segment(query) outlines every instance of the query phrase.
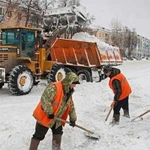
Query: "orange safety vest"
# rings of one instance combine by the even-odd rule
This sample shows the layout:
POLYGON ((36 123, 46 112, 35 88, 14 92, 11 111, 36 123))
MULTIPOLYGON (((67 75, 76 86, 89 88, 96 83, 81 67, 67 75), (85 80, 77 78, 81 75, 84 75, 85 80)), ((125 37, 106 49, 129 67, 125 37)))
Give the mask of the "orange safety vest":
MULTIPOLYGON (((56 94, 53 100, 50 102, 53 108, 54 115, 57 116, 57 112, 58 112, 62 103, 63 96, 64 96, 62 84, 61 82, 54 82, 53 84, 57 85, 56 86, 56 90, 57 88, 56 94)), ((44 126, 49 127, 49 126, 53 120, 54 119, 50 119, 48 118, 48 114, 46 114, 42 108, 42 103, 41 100, 35 109, 33 113, 33 115, 37 121, 43 125, 44 126)), ((68 106, 67 108, 63 114, 61 118, 64 120, 66 120, 68 116, 70 109, 70 100, 68 100, 68 106)), ((63 127, 66 124, 62 122, 63 127)))
POLYGON ((128 82, 122 73, 120 73, 110 79, 109 82, 109 86, 113 91, 114 95, 115 93, 115 92, 112 85, 112 81, 115 79, 119 80, 121 82, 121 86, 122 92, 119 98, 119 100, 122 100, 128 96, 129 96, 129 95, 131 92, 131 88, 128 82))

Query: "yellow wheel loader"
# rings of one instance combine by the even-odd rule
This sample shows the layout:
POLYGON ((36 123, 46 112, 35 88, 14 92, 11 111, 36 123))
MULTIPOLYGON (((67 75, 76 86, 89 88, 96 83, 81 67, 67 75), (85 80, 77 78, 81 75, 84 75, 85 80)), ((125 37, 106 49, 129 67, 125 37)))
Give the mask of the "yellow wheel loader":
POLYGON ((46 49, 38 46, 36 42, 36 38, 38 30, 40 29, 34 28, 21 27, 18 27, 14 28, 5 28, 1 29, 1 37, 2 43, 0 46, 0 88, 4 87, 4 83, 8 83, 8 86, 12 94, 17 95, 22 95, 26 94, 30 92, 34 84, 38 82, 39 77, 44 76, 45 72, 51 70, 53 63, 53 62, 48 60, 46 53, 46 49))

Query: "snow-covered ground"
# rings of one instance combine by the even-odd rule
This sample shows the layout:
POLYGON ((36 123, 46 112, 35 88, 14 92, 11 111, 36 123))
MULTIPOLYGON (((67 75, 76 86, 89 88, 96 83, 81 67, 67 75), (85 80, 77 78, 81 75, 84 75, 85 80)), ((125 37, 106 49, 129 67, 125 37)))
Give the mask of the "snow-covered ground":
MULTIPOLYGON (((93 131, 101 136, 100 140, 96 141, 88 138, 84 135, 84 131, 75 127, 74 129, 67 124, 64 128, 64 132, 62 142, 62 149, 65 150, 142 150, 150 150, 150 113, 146 114, 142 119, 144 120, 138 119, 133 122, 131 120, 145 111, 150 109, 150 94, 149 90, 150 86, 150 60, 144 60, 140 61, 127 61, 123 63, 123 65, 118 66, 125 75, 129 81, 133 91, 130 97, 130 119, 124 118, 121 110, 121 116, 120 125, 112 126, 109 124, 112 118, 112 112, 107 122, 104 121, 107 114, 109 110, 113 95, 111 91, 108 86, 108 79, 104 80, 99 83, 84 83, 76 86, 76 91, 73 96, 78 118, 77 124, 86 128, 93 131)), ((23 96, 12 96, 7 87, 7 85, 2 89, 0 91, 0 150, 29 150, 30 140, 34 131, 35 124, 35 120, 32 116, 32 113, 39 100, 42 93, 46 86, 44 81, 37 86, 35 86, 30 94, 23 96)), ((51 150, 51 133, 50 129, 44 140, 40 143, 39 150, 51 150)))

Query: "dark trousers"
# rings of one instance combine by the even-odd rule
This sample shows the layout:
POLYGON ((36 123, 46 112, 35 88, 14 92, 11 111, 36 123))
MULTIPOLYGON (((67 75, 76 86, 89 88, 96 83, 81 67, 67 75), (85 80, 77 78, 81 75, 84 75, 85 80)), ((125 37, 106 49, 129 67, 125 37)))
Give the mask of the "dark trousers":
MULTIPOLYGON (((42 125, 37 122, 36 121, 35 132, 33 135, 33 138, 39 140, 43 140, 44 139, 46 134, 49 129, 49 128, 42 125)), ((60 126, 57 128, 55 128, 56 124, 54 124, 51 129, 53 134, 61 134, 62 135, 63 134, 63 130, 62 126, 60 126)))
POLYGON ((127 97, 122 100, 118 101, 116 106, 114 108, 114 114, 116 114, 120 115, 120 109, 123 108, 121 109, 129 111, 129 103, 128 102, 129 96, 127 97))

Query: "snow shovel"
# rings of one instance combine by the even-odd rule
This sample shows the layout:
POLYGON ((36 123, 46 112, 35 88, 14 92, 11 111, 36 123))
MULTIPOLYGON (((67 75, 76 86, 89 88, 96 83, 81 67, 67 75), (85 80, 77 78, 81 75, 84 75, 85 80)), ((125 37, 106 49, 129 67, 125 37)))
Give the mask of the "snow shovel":
POLYGON ((106 122, 108 118, 113 108, 113 107, 112 105, 105 119, 106 122))
POLYGON ((140 115, 131 120, 131 122, 132 122, 138 118, 140 118, 149 112, 150 112, 150 110, 148 110, 146 111, 140 115))
MULTIPOLYGON (((90 138, 90 139, 99 140, 100 136, 94 133, 94 132, 87 129, 76 124, 75 127, 79 128, 85 131, 86 131, 85 134, 86 136, 90 138)), ((55 117, 55 120, 69 124, 70 124, 70 122, 62 119, 60 118, 55 117)))

